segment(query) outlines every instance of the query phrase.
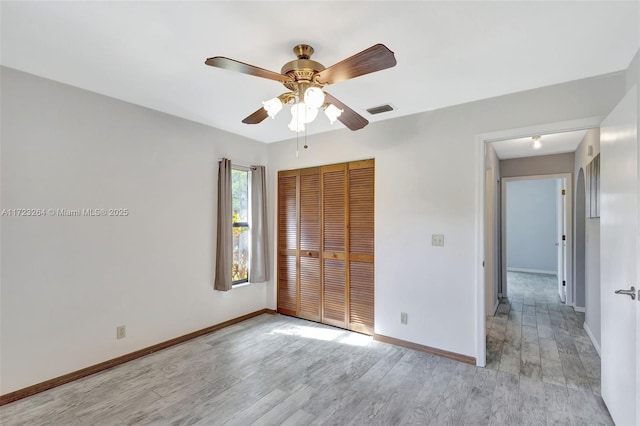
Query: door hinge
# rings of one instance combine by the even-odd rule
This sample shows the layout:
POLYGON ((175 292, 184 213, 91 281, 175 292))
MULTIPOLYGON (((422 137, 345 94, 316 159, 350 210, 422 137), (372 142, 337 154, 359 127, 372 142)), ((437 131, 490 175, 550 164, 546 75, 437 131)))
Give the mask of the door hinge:
POLYGON ((564 279, 562 283, 563 287, 567 286, 566 285, 566 281, 564 279))
POLYGON ((563 235, 562 238, 563 241, 566 241, 566 235, 563 235))
POLYGON ((562 189, 562 195, 566 195, 566 190, 564 189, 562 189))

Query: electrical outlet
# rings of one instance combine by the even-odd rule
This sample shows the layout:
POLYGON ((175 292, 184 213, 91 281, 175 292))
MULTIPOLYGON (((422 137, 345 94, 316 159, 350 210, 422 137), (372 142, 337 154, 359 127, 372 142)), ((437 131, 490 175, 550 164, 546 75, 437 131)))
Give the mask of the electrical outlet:
POLYGON ((401 324, 405 324, 404 325, 408 324, 408 314, 403 312, 401 312, 401 316, 400 318, 401 324))
POLYGON ((122 325, 123 326, 118 326, 116 329, 116 338, 118 339, 122 339, 126 337, 126 326, 122 325))
POLYGON ((432 246, 444 246, 444 235, 440 234, 432 234, 432 246))

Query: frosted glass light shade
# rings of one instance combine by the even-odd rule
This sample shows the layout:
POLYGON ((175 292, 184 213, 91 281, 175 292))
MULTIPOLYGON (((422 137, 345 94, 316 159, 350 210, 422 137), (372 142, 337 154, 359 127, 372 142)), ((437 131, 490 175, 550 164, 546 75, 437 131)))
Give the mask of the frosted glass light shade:
POLYGON ((300 132, 305 130, 304 121, 305 107, 304 103, 298 103, 291 106, 291 111, 292 119, 288 126, 290 130, 296 132, 300 132))
POLYGON ((297 120, 301 123, 309 123, 313 121, 317 116, 318 112, 316 108, 311 108, 307 106, 304 102, 301 102, 296 104, 291 107, 291 113, 293 118, 297 120))
POLYGON ((291 131, 297 132, 301 132, 305 130, 305 126, 303 121, 297 119, 297 117, 292 117, 292 119, 288 126, 291 131))
POLYGON ((264 100, 262 103, 264 108, 272 119, 275 118, 276 114, 282 109, 283 105, 279 98, 273 98, 265 102, 264 100))
POLYGON ((338 108, 334 105, 333 104, 329 104, 325 109, 325 114, 329 120, 331 124, 333 124, 341 114, 343 110, 338 108))
POLYGON ((320 88, 316 87, 309 87, 304 93, 304 103, 310 108, 320 108, 324 103, 325 97, 324 93, 320 88))

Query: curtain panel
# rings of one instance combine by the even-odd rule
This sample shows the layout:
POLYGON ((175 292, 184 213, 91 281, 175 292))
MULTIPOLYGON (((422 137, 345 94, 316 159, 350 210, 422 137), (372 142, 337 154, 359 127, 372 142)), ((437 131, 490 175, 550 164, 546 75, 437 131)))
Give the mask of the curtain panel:
POLYGON ((264 166, 253 166, 251 176, 251 254, 250 263, 250 282, 255 283, 264 282, 268 281, 268 256, 267 249, 268 245, 267 236, 267 212, 266 199, 267 195, 266 184, 266 172, 264 166))
POLYGON ((216 263, 215 274, 214 289, 220 291, 227 291, 232 289, 232 254, 233 250, 232 231, 232 179, 231 175, 232 165, 229 159, 224 158, 219 161, 218 183, 217 224, 216 263))

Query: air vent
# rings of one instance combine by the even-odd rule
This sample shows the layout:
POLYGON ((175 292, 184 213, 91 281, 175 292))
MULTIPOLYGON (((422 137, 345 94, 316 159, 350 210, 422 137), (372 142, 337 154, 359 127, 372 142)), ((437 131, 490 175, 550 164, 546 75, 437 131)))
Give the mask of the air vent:
POLYGON ((393 109, 393 107, 387 104, 388 105, 383 105, 367 109, 366 111, 370 113, 372 115, 374 115, 390 111, 394 110, 393 109))

